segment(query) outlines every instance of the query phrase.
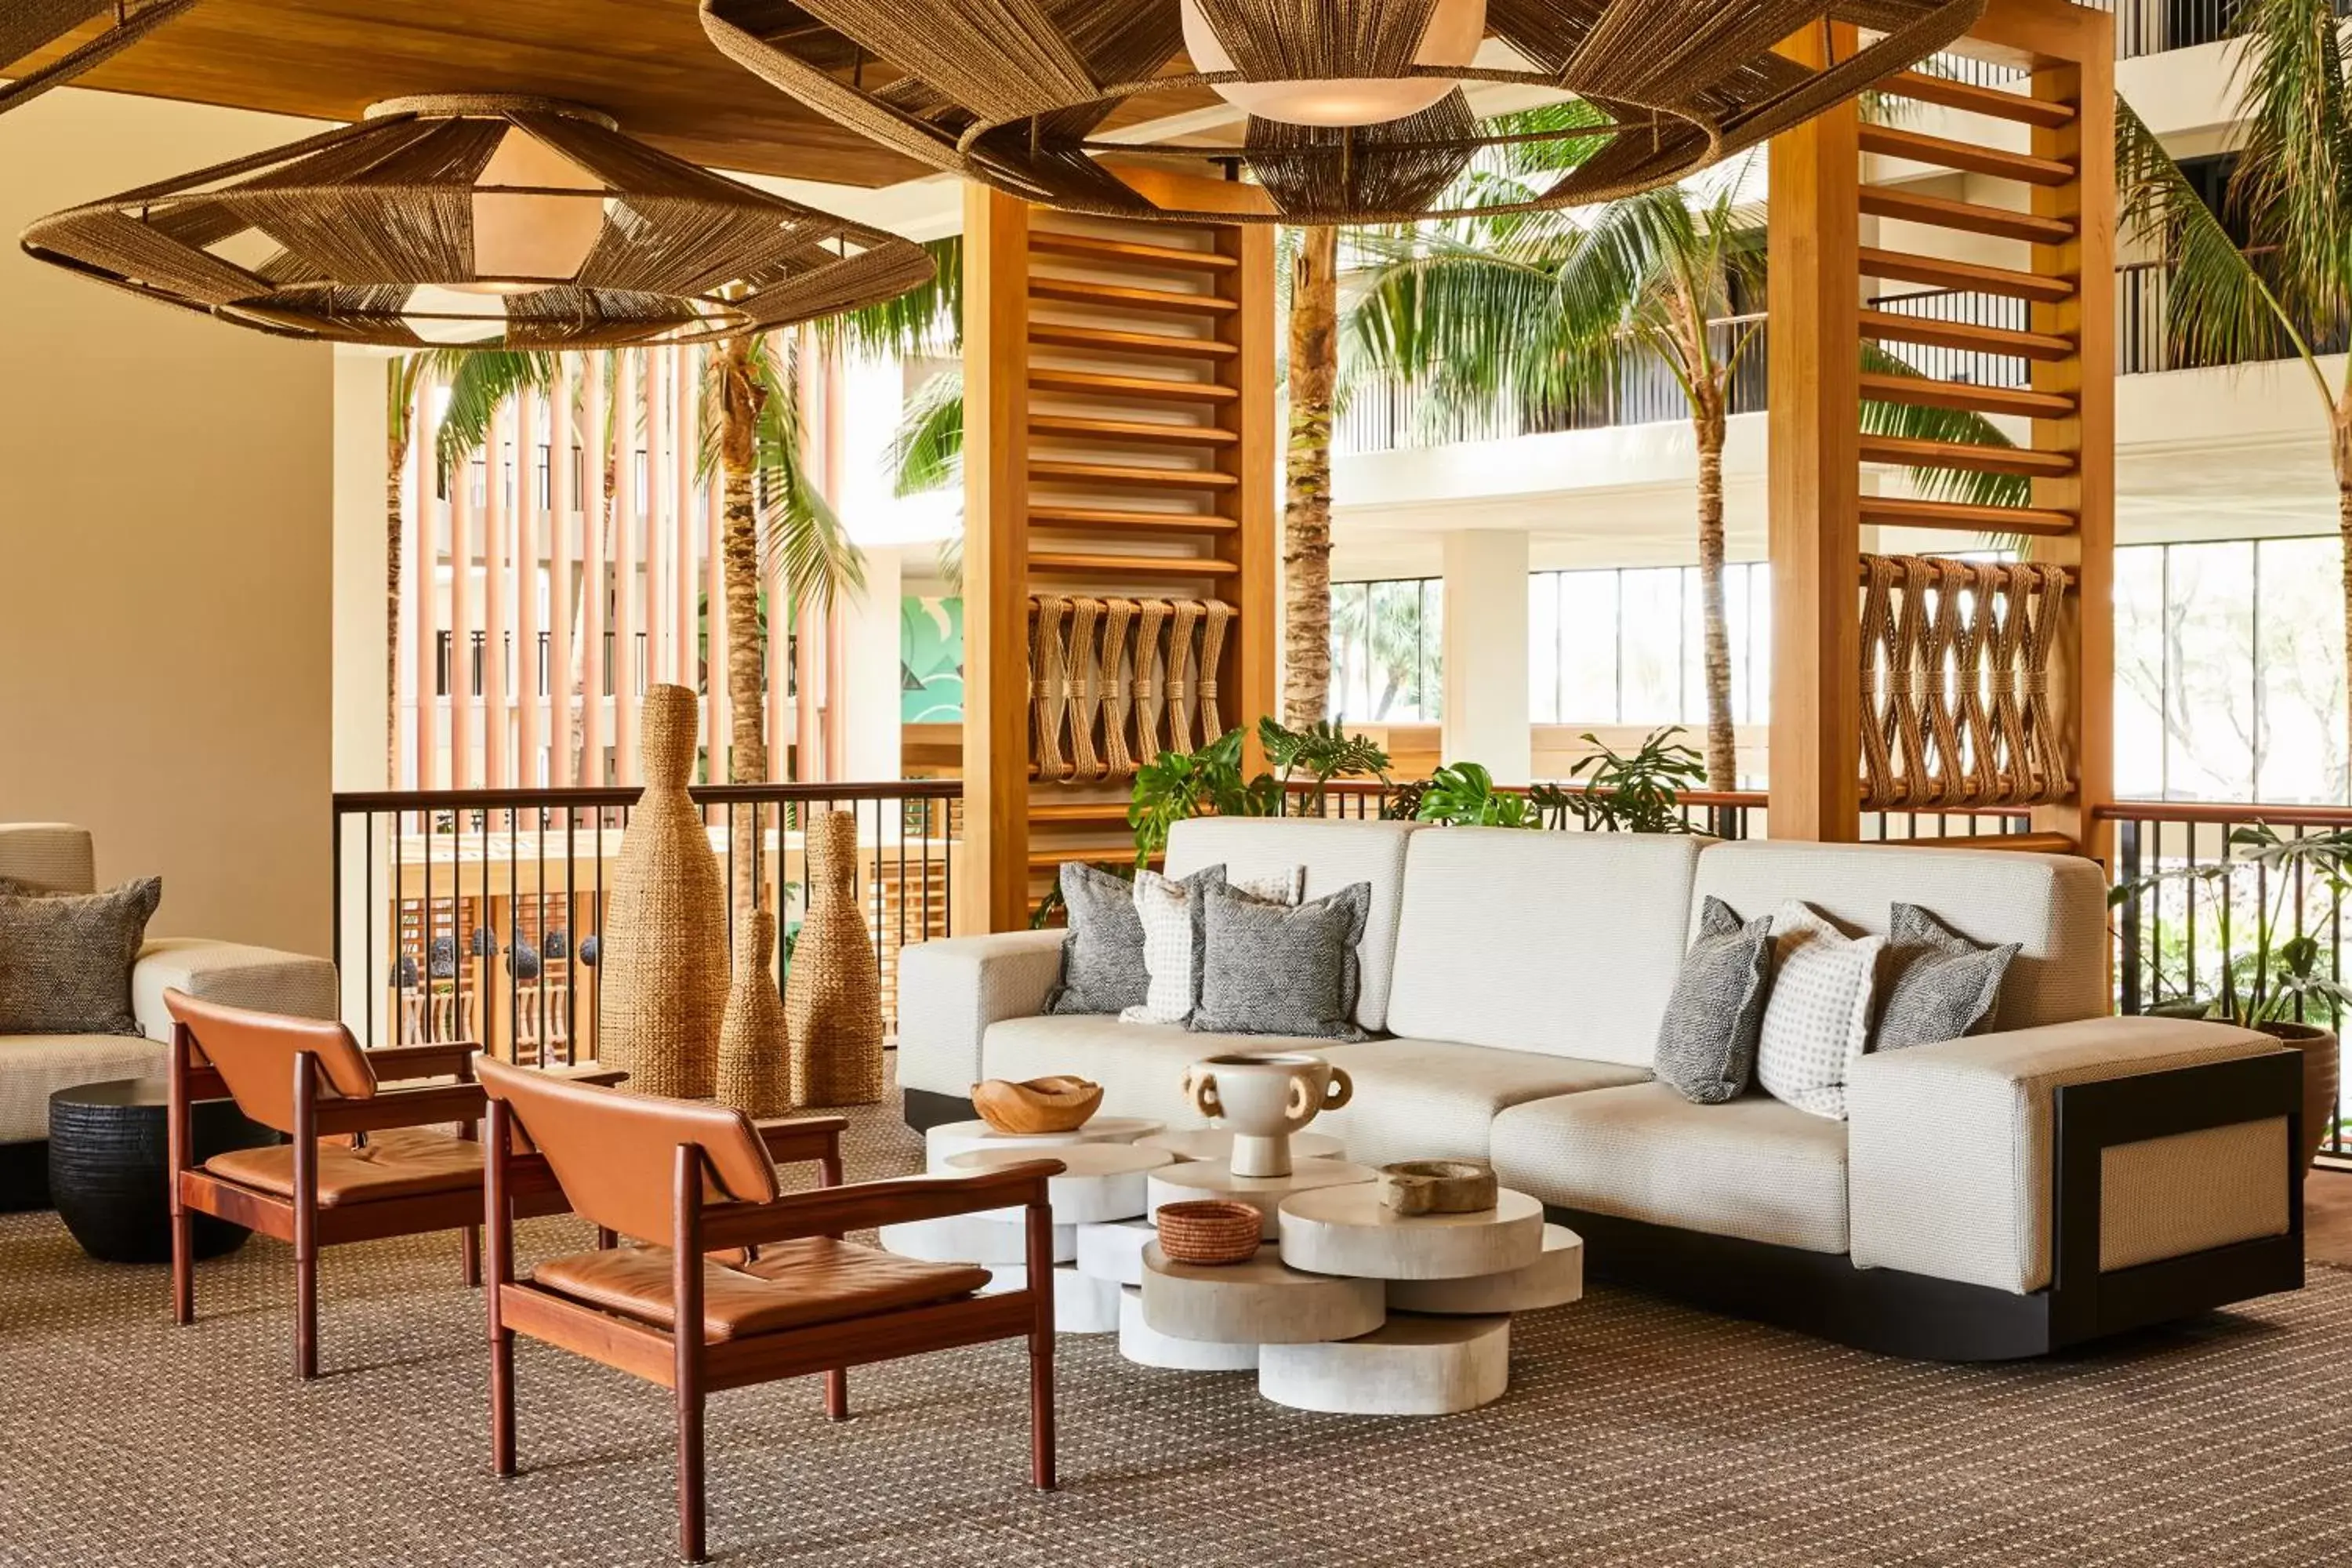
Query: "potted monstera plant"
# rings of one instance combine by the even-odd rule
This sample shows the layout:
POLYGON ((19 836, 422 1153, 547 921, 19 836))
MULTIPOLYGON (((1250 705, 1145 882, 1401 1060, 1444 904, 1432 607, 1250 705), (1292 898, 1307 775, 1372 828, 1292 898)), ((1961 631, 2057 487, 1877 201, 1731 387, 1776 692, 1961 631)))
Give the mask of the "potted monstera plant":
POLYGON ((2303 1155, 2307 1165, 2336 1127, 2340 1066, 2338 1026, 2352 997, 2352 989, 2329 973, 2321 940, 2303 928, 2319 923, 2299 901, 2317 896, 2331 918, 2352 888, 2352 830, 2334 829, 2287 837, 2263 822, 2233 829, 2227 837, 2229 853, 2215 863, 2168 868, 2110 889, 2110 907, 2179 886, 2213 912, 2228 961, 2217 965, 2212 991, 2179 995, 2149 1010, 2168 1016, 2219 1019, 2266 1033, 2302 1053, 2304 1068, 2303 1155))

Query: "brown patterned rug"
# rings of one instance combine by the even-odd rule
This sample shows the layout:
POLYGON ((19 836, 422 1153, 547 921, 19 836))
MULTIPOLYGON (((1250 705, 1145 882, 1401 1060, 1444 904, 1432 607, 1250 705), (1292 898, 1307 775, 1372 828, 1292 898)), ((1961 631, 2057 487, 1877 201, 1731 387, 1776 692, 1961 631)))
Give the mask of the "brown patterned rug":
MULTIPOLYGON (((710 1415, 711 1542, 716 1561, 828 1568, 1060 1567, 1746 1568, 1749 1565, 2315 1565, 2352 1559, 2352 1275, 2315 1267, 2307 1289, 2085 1355, 2037 1364, 1962 1369, 1892 1361, 1616 1291, 1515 1324, 1512 1392, 1486 1410, 1439 1421, 1310 1416, 1261 1402, 1249 1374, 1182 1374, 1129 1366, 1108 1338, 1061 1341, 1062 1492, 1028 1491, 1021 1352, 1010 1343, 854 1373, 856 1420, 828 1425, 813 1380, 719 1395, 710 1415)), ((200 1269, 198 1325, 169 1324, 164 1271, 88 1261, 49 1215, 0 1216, 0 1563, 57 1568, 88 1565, 492 1565, 512 1568, 670 1562, 672 1511, 669 1405, 658 1390, 526 1342, 520 1354, 522 1476, 503 1484, 488 1475, 479 1298, 459 1287, 454 1237, 332 1248, 327 1256, 321 1381, 291 1380, 286 1253, 263 1241, 200 1269)), ((885 1113, 857 1113, 852 1178, 912 1169, 919 1143, 885 1113)), ((585 1245, 576 1221, 527 1226, 533 1250, 585 1245)))

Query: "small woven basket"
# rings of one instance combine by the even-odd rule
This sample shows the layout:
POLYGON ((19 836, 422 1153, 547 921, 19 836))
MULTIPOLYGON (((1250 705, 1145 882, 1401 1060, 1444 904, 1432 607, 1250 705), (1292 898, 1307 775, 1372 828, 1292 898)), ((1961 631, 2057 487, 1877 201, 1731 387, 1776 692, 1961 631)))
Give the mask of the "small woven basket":
POLYGON ((1156 1213, 1159 1243, 1164 1255, 1172 1262, 1198 1266, 1223 1266, 1246 1262, 1254 1257, 1261 1243, 1264 1215, 1249 1205, 1223 1200, 1196 1200, 1163 1205, 1156 1213))

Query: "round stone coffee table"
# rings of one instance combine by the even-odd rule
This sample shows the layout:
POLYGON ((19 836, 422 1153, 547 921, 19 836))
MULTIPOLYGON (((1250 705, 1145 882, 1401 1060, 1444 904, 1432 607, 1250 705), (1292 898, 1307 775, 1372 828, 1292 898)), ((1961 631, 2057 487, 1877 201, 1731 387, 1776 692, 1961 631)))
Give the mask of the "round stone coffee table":
POLYGON ((1094 1142, 1129 1143, 1164 1131, 1164 1121, 1147 1118, 1097 1116, 1076 1130, 1061 1132, 1020 1135, 1003 1133, 978 1119, 936 1125, 925 1132, 927 1167, 936 1173, 951 1156, 979 1149, 1012 1147, 1036 1150, 1094 1142))
POLYGON ((1441 1279, 1389 1279, 1386 1298, 1391 1311, 1444 1314, 1507 1314, 1567 1305, 1581 1299, 1583 1248, 1581 1238, 1566 1226, 1547 1223, 1543 1228, 1543 1250, 1538 1262, 1512 1271, 1485 1276, 1441 1279))
POLYGON ((1386 1320, 1385 1295, 1381 1282, 1309 1274, 1287 1268, 1270 1249, 1244 1263, 1211 1267, 1172 1263, 1156 1243, 1144 1249, 1140 1307, 1143 1323, 1161 1336, 1227 1345, 1252 1344, 1263 1346, 1352 1338, 1379 1329, 1386 1320))
POLYGON ((1338 1342, 1265 1344, 1259 1352, 1258 1384, 1261 1396, 1280 1405, 1323 1413, 1392 1415, 1430 1415, 1460 1413, 1500 1398, 1508 1385, 1509 1319, 1506 1316, 1433 1317, 1397 1316, 1372 1332, 1338 1342))
POLYGON ((992 1171, 1041 1158, 1055 1159, 1065 1166, 1063 1173, 1048 1179, 1048 1197, 1055 1225, 1089 1225, 1132 1218, 1147 1209, 1147 1175, 1172 1164, 1175 1157, 1165 1152, 1113 1142, 1075 1143, 1045 1150, 1026 1146, 982 1148, 950 1156, 945 1163, 949 1173, 992 1171))
MULTIPOLYGON (((1228 1161, 1234 1138, 1229 1130, 1205 1129, 1160 1132, 1138 1140, 1142 1146, 1166 1150, 1181 1161, 1228 1161)), ((1344 1155, 1342 1140, 1331 1135, 1308 1131, 1292 1133, 1288 1140, 1293 1163, 1311 1159, 1336 1159, 1344 1155)))
POLYGON ((1315 1189, 1363 1184, 1369 1194, 1377 1173, 1370 1167, 1337 1160, 1295 1159, 1292 1173, 1281 1177, 1236 1177, 1223 1160, 1202 1160, 1168 1165, 1149 1174, 1147 1212, 1154 1214, 1165 1204, 1199 1199, 1223 1199, 1244 1203, 1258 1209, 1264 1217, 1262 1237, 1271 1241, 1279 1236, 1278 1213, 1286 1199, 1315 1189))
POLYGON ((1539 1263, 1543 1252, 1545 1224, 1540 1201, 1507 1188, 1498 1192, 1496 1208, 1467 1213, 1401 1215, 1382 1204, 1375 1185, 1332 1185, 1286 1197, 1279 1209, 1279 1231, 1285 1260, 1293 1268, 1323 1274, 1386 1280, 1454 1279, 1510 1272, 1539 1263))
MULTIPOLYGON (((1026 1265, 1026 1232, 1020 1209, 1006 1209, 959 1215, 881 1226, 878 1232, 879 1246, 885 1250, 906 1257, 938 1262, 968 1262, 993 1268, 1026 1265)), ((1051 1250, 1054 1262, 1067 1263, 1076 1256, 1076 1226, 1066 1223, 1051 1226, 1051 1250)))

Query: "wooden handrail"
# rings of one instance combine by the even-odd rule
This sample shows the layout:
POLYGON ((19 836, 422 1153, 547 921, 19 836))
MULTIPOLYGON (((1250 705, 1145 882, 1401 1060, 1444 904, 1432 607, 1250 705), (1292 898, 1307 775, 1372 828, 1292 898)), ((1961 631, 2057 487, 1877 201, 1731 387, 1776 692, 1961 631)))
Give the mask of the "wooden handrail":
POLYGON ((2222 802, 2125 801, 2104 804, 2095 808, 2094 815, 2098 820, 2167 822, 2188 824, 2234 825, 2271 824, 2276 826, 2352 827, 2352 807, 2334 805, 2222 802))

